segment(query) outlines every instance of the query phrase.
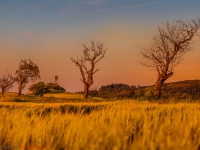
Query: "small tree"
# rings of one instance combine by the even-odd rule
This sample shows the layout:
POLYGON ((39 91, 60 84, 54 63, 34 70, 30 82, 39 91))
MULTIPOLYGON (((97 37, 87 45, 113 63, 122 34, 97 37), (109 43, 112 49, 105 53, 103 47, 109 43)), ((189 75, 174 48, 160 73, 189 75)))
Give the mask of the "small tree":
POLYGON ((160 98, 161 94, 161 89, 164 82, 173 75, 174 71, 174 69, 182 60, 184 55, 188 52, 192 50, 191 44, 192 44, 193 37, 195 36, 197 32, 200 27, 200 18, 195 18, 197 19, 191 19, 186 21, 180 20, 175 21, 171 23, 167 22, 165 23, 163 27, 158 26, 158 33, 153 39, 153 41, 151 45, 146 47, 142 49, 141 54, 143 56, 143 60, 141 63, 142 65, 153 69, 157 71, 158 75, 156 83, 155 82, 154 95, 159 98, 160 98))
POLYGON ((103 49, 103 43, 99 43, 98 41, 95 48, 95 44, 92 40, 91 44, 91 48, 89 48, 85 45, 83 45, 84 49, 83 52, 83 56, 80 58, 78 58, 78 55, 76 59, 72 57, 71 59, 79 68, 82 76, 81 81, 82 81, 84 85, 83 98, 86 99, 88 98, 88 92, 89 88, 93 83, 93 75, 100 69, 96 69, 95 71, 95 67, 96 63, 100 61, 104 57, 106 50, 103 49), (88 65, 86 63, 89 63, 89 68, 88 65))
POLYGON ((30 80, 33 82, 37 80, 38 79, 40 79, 40 72, 38 66, 29 59, 28 61, 26 60, 21 60, 20 64, 19 62, 19 67, 15 74, 17 75, 16 80, 16 81, 18 84, 18 91, 19 89, 18 96, 22 95, 21 94, 21 92, 22 90, 30 80))
POLYGON ((10 88, 12 88, 15 81, 15 79, 11 74, 7 72, 7 75, 3 75, 2 79, 1 77, 0 80, 0 86, 2 95, 5 93, 3 92, 7 92, 10 88))

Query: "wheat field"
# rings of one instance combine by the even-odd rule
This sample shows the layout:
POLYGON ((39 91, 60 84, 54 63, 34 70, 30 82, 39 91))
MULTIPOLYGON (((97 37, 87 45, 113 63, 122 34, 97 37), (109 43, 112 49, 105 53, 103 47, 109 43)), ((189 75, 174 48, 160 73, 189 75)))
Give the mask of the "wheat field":
POLYGON ((69 92, 65 92, 67 93, 63 93, 49 94, 45 94, 44 97, 49 97, 62 98, 82 98, 83 97, 82 94, 73 93, 69 92))
POLYGON ((70 150, 125 150, 130 149, 143 150, 172 150, 170 149, 179 150, 194 150, 200 148, 200 107, 199 103, 177 103, 165 104, 151 103, 146 101, 142 102, 138 102, 133 100, 123 100, 125 101, 103 102, 62 103, 44 104, 16 102, 0 102, 0 149, 35 149, 70 150))

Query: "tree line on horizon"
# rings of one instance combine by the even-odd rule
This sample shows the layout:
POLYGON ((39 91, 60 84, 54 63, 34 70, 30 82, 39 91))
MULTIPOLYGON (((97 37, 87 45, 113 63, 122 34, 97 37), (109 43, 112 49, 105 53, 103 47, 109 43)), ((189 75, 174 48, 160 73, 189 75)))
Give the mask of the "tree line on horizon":
MULTIPOLYGON (((111 83, 113 84, 103 85, 98 89, 99 88, 94 88, 89 91, 89 96, 92 97, 98 97, 108 99, 143 99, 147 100, 156 99, 155 95, 154 94, 154 86, 156 85, 143 86, 137 85, 139 86, 134 85, 130 85, 121 83, 111 83)), ((168 83, 164 83, 162 89, 162 94, 161 98, 164 99, 168 99, 172 98, 184 100, 182 99, 188 99, 199 100, 200 98, 200 80, 184 80, 186 81, 181 81, 168 83)))
MULTIPOLYGON (((145 46, 140 52, 143 59, 140 63, 143 66, 150 68, 158 73, 157 79, 155 84, 152 89, 154 97, 159 99, 161 96, 161 91, 165 81, 169 78, 173 76, 174 72, 174 68, 183 61, 183 56, 193 49, 192 46, 195 36, 198 36, 198 30, 200 27, 200 18, 193 19, 189 19, 185 21, 181 20, 181 19, 170 22, 167 22, 157 28, 158 33, 153 37, 153 40, 149 46, 145 46)), ((83 55, 79 58, 77 54, 77 58, 72 57, 71 61, 79 68, 81 75, 80 81, 81 80, 84 86, 83 94, 83 98, 86 99, 88 98, 89 89, 94 82, 93 75, 100 70, 95 68, 97 63, 104 58, 107 50, 108 49, 104 49, 103 43, 97 42, 96 44, 91 40, 91 47, 87 47, 86 45, 83 45, 83 55)), ((15 81, 18 85, 18 96, 20 96, 21 92, 29 81, 33 82, 40 78, 39 67, 29 59, 30 60, 21 60, 19 67, 15 74, 18 76, 14 77, 9 73, 3 76, 0 80, 0 87, 2 90, 2 94, 10 88, 11 88, 15 81)))

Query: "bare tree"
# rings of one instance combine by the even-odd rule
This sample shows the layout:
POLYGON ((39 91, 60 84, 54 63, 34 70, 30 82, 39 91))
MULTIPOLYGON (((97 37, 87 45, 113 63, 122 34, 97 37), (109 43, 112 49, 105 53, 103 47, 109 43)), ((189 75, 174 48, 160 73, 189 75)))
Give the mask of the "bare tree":
POLYGON ((83 45, 84 49, 83 52, 83 56, 80 58, 78 58, 78 55, 76 59, 72 57, 71 59, 79 68, 82 76, 81 81, 83 82, 84 86, 83 98, 86 99, 88 98, 88 94, 89 88, 93 83, 93 75, 100 69, 95 69, 95 67, 96 63, 100 61, 103 57, 104 58, 106 50, 103 49, 103 43, 97 42, 95 48, 95 44, 92 40, 91 44, 91 48, 89 48, 85 45, 83 45), (88 63, 90 64, 87 64, 88 63))
POLYGON ((19 67, 15 74, 17 75, 16 80, 16 81, 18 84, 18 90, 19 88, 18 96, 22 95, 21 94, 22 89, 24 89, 24 88, 29 81, 30 79, 33 82, 37 80, 39 78, 40 80, 40 72, 38 66, 29 59, 28 61, 26 60, 21 60, 20 64, 19 62, 19 67))
POLYGON ((142 49, 141 54, 143 57, 143 62, 139 62, 144 66, 151 68, 157 71, 158 73, 157 81, 156 81, 154 89, 154 95, 159 98, 160 98, 161 94, 161 89, 164 82, 173 75, 174 71, 174 68, 182 61, 185 54, 193 49, 191 46, 193 44, 193 40, 194 38, 197 34, 197 32, 200 27, 200 18, 196 18, 194 19, 190 19, 185 21, 181 20, 177 20, 170 23, 167 21, 162 27, 158 26, 157 31, 158 29, 158 34, 153 37, 153 42, 149 45, 151 46, 147 46, 142 49))
POLYGON ((0 83, 1 93, 3 96, 5 91, 6 92, 11 88, 12 88, 15 81, 15 79, 11 74, 7 72, 7 75, 3 75, 3 76, 4 77, 0 78, 0 83))

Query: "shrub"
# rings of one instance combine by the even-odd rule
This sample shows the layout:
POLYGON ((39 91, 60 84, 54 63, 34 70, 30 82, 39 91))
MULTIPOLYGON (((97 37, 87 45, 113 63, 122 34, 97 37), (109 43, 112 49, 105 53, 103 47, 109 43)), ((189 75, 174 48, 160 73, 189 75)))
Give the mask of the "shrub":
POLYGON ((39 96, 43 96, 45 94, 49 93, 50 91, 47 86, 46 86, 44 82, 39 82, 30 86, 29 90, 33 92, 33 94, 39 96))
POLYGON ((51 93, 64 93, 66 90, 62 87, 56 83, 47 83, 46 86, 44 82, 39 82, 30 86, 29 90, 33 92, 33 94, 39 96, 43 96, 44 94, 51 93))
POLYGON ((49 93, 64 93, 66 91, 65 88, 62 87, 56 83, 47 83, 46 85, 47 89, 48 87, 49 93))

